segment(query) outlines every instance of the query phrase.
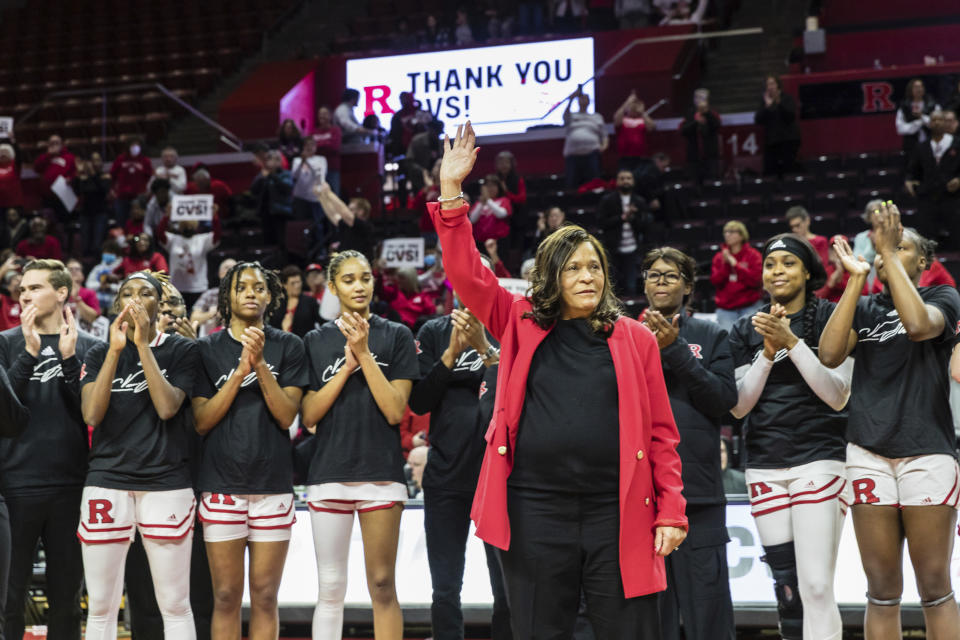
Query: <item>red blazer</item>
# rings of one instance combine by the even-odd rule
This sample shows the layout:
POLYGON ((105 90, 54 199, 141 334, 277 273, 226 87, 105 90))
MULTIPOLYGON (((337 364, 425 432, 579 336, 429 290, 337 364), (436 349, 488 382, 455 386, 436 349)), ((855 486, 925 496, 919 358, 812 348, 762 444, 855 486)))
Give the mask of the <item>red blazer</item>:
MULTIPOLYGON (((618 383, 620 422, 620 527, 619 552, 621 573, 626 597, 637 597, 666 589, 664 561, 654 553, 655 526, 687 527, 681 477, 681 462, 676 450, 679 439, 666 390, 656 340, 648 329, 631 318, 621 317, 608 340, 618 383)), ((444 268, 458 296, 502 345, 494 414, 485 436, 487 446, 471 514, 479 537, 498 548, 509 549, 510 529, 507 513, 507 479, 513 467, 513 453, 524 400, 527 378, 534 353, 549 331, 541 329, 531 320, 522 317, 532 306, 527 299, 514 295, 499 286, 495 275, 482 263, 474 241, 467 206, 442 212, 436 202, 428 204, 444 251, 444 268)))

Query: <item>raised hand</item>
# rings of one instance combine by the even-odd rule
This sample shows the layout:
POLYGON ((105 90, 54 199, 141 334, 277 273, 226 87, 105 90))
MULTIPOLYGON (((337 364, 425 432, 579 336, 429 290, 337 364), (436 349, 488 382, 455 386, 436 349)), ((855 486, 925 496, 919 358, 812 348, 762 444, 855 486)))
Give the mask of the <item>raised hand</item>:
POLYGON ((839 260, 845 270, 852 276, 860 275, 865 276, 870 273, 871 265, 861 256, 854 256, 849 244, 845 238, 842 237, 837 239, 833 246, 839 260))
POLYGON ((649 308, 646 313, 644 322, 654 334, 658 342, 658 346, 661 350, 674 343, 679 335, 679 315, 675 315, 671 321, 668 321, 661 312, 649 308))
POLYGON ((773 360, 780 349, 791 349, 799 340, 793 333, 789 325, 789 319, 784 316, 761 312, 752 317, 752 326, 764 339, 764 354, 769 360, 773 360))
POLYGON ((148 346, 150 339, 150 333, 151 323, 148 315, 143 305, 138 301, 135 300, 130 302, 128 316, 133 319, 134 327, 134 343, 138 346, 148 346))
POLYGON ((352 351, 354 356, 358 359, 369 352, 368 342, 369 328, 369 322, 358 313, 354 312, 345 312, 339 317, 338 327, 347 340, 347 345, 352 351))
POLYGON ((887 253, 896 253, 903 233, 899 210, 890 200, 881 204, 876 213, 873 230, 873 241, 878 254, 887 253))
POLYGON ((20 315, 21 329, 25 342, 25 347, 27 352, 34 357, 38 357, 41 349, 41 339, 36 328, 36 323, 37 309, 33 304, 29 304, 20 315))
POLYGON ((440 173, 441 182, 461 184, 470 173, 476 161, 479 148, 475 146, 476 136, 469 120, 465 125, 458 126, 456 135, 453 141, 450 141, 449 136, 445 136, 443 146, 444 151, 441 162, 440 173))
POLYGON ((74 356, 78 337, 78 333, 77 324, 74 315, 69 307, 65 307, 65 317, 63 325, 61 326, 58 347, 62 359, 67 359, 74 356))
POLYGON ((257 365, 263 361, 263 350, 265 342, 265 336, 264 331, 256 327, 246 327, 241 337, 241 341, 247 354, 248 364, 251 370, 255 369, 257 365))
POLYGON ((482 355, 486 350, 489 345, 482 325, 470 311, 466 309, 461 310, 457 309, 452 312, 451 316, 455 329, 461 333, 463 341, 472 348, 482 355))
POLYGON ((172 322, 178 334, 192 340, 197 340, 198 338, 199 322, 192 322, 186 318, 177 318, 172 322))
POLYGON ((121 352, 127 343, 127 331, 129 327, 129 315, 132 302, 126 304, 111 325, 109 333, 109 350, 115 352, 121 352))

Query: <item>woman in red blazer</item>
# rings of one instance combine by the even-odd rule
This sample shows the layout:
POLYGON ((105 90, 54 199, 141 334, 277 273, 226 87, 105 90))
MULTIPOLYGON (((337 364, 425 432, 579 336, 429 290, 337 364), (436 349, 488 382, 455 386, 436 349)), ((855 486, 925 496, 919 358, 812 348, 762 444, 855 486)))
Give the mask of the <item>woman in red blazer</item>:
POLYGON ((666 588, 663 558, 679 545, 686 533, 677 432, 664 383, 656 338, 645 326, 620 314, 619 302, 612 294, 606 255, 599 241, 578 226, 559 228, 538 247, 530 291, 525 298, 508 293, 480 260, 460 187, 476 160, 475 136, 469 122, 445 148, 440 172, 442 196, 428 206, 444 250, 444 268, 460 299, 502 344, 494 414, 486 434, 487 447, 471 515, 481 538, 500 549, 515 638, 571 636, 582 588, 597 638, 659 637, 656 593, 666 588))

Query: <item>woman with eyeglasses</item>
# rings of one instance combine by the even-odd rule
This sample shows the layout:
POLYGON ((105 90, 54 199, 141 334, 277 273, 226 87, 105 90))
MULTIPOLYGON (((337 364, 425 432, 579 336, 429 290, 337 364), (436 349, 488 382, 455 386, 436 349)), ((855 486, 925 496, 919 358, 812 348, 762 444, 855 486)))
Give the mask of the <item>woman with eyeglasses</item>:
POLYGON ((713 322, 690 316, 684 310, 684 300, 693 290, 696 264, 693 258, 674 248, 664 247, 649 251, 643 261, 645 294, 649 304, 642 319, 656 337, 671 407, 681 436, 679 447, 691 542, 666 558, 667 588, 659 597, 662 640, 679 640, 681 616, 686 640, 734 640, 735 630, 726 554, 727 533, 725 515, 726 502, 719 456, 721 419, 737 402, 737 392, 727 332, 713 322))
POLYGON ((744 421, 746 476, 752 512, 775 583, 781 634, 785 640, 840 640, 842 633, 841 617, 832 591, 840 533, 849 498, 845 472, 845 412, 853 366, 851 359, 843 362, 835 369, 826 368, 817 358, 818 343, 835 305, 813 295, 826 281, 825 269, 815 249, 802 237, 789 233, 772 237, 763 248, 762 280, 772 302, 752 317, 740 319, 731 330, 730 341, 737 376, 738 400, 731 413, 744 421))

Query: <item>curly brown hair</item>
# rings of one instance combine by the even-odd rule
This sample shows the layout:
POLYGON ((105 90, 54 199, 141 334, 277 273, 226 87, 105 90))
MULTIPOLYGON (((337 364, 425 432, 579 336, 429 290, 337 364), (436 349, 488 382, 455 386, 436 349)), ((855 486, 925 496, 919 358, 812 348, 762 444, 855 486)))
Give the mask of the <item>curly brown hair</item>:
POLYGON ((532 305, 532 310, 524 314, 524 318, 530 318, 543 329, 550 329, 561 317, 563 306, 561 276, 563 268, 580 245, 587 242, 593 246, 599 257, 604 277, 604 283, 599 303, 588 319, 595 333, 608 336, 612 333, 614 324, 622 314, 621 302, 613 293, 607 255, 600 241, 580 226, 570 225, 559 228, 548 236, 537 249, 534 267, 530 275, 530 285, 527 296, 532 305))

